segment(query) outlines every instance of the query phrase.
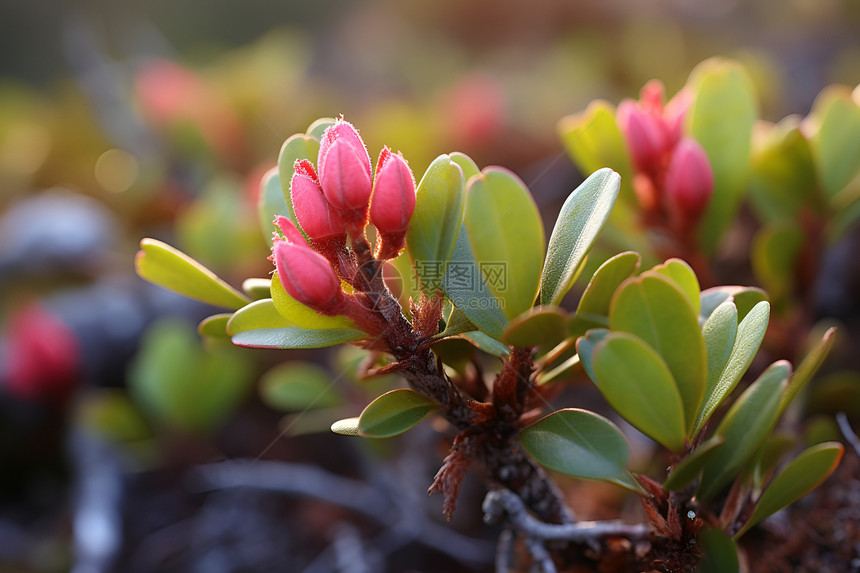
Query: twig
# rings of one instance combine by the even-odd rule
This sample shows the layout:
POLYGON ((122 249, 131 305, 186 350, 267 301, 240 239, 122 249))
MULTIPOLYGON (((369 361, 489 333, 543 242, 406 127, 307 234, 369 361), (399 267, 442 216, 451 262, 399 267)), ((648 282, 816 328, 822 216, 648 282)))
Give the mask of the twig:
POLYGON ((192 474, 192 487, 199 491, 209 491, 217 489, 236 487, 247 487, 298 495, 309 495, 350 509, 383 521, 385 510, 392 506, 389 500, 374 489, 360 482, 334 475, 325 471, 308 465, 283 462, 236 460, 197 467, 192 474))
POLYGON ((837 423, 845 438, 854 449, 858 456, 860 456, 860 439, 853 430, 848 420, 847 415, 843 412, 838 412, 836 416, 837 423))
POLYGON ((510 490, 496 490, 488 493, 483 503, 484 521, 490 523, 496 522, 502 517, 506 517, 509 523, 517 530, 523 533, 529 538, 543 540, 562 540, 587 544, 596 550, 600 549, 599 539, 607 536, 628 538, 632 540, 647 539, 650 535, 650 527, 645 524, 628 525, 617 521, 595 522, 581 522, 570 524, 551 524, 540 522, 528 513, 522 500, 510 490))
POLYGON ((514 534, 511 530, 504 529, 499 536, 497 544, 495 557, 496 573, 508 573, 511 571, 514 534))
POLYGON ((524 541, 533 558, 531 570, 536 573, 557 573, 557 570, 548 551, 541 540, 534 538, 528 538, 524 541))

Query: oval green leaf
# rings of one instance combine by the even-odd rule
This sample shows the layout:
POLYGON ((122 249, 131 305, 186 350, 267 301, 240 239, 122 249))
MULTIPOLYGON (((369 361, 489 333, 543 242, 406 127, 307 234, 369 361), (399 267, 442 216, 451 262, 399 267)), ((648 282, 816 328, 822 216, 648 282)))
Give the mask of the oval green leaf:
POLYGON ((301 411, 317 408, 325 408, 339 405, 342 401, 339 395, 333 388, 332 378, 323 367, 309 362, 291 361, 277 366, 267 371, 261 378, 258 389, 261 398, 267 405, 276 410, 288 412, 301 411))
POLYGON ((218 338, 229 338, 227 331, 227 325, 232 315, 231 313, 222 313, 207 317, 198 324, 198 334, 202 336, 208 336, 218 338))
POLYGON ((394 436, 404 432, 417 424, 431 412, 439 408, 439 404, 433 400, 419 393, 409 389, 396 389, 381 395, 367 406, 360 415, 358 423, 358 432, 365 437, 382 438, 394 436))
POLYGON ((735 478, 752 456, 757 453, 777 421, 781 396, 791 374, 791 364, 785 361, 780 361, 771 365, 739 398, 731 407, 714 434, 725 437, 725 444, 716 451, 706 462, 697 495, 703 499, 708 499, 716 495, 735 478))
POLYGON ((591 358, 596 379, 596 384, 611 406, 631 424, 645 434, 673 451, 681 451, 685 444, 685 428, 683 402, 669 368, 657 352, 643 340, 633 335, 620 332, 611 332, 595 347, 591 358))
POLYGON ((279 215, 291 217, 291 209, 285 200, 281 185, 281 181, 278 167, 274 167, 265 173, 261 180, 257 202, 257 209, 260 228, 266 241, 270 243, 274 230, 273 220, 279 215))
POLYGON ((717 58, 713 58, 698 65, 691 74, 689 83, 695 96, 685 118, 690 134, 704 147, 714 174, 714 188, 705 214, 699 226, 701 242, 706 252, 712 252, 735 215, 748 180, 751 149, 751 133, 757 114, 757 106, 752 83, 742 66, 738 63, 717 58))
POLYGON ((610 309, 610 326, 612 330, 634 334, 651 346, 662 358, 668 367, 683 403, 685 428, 692 428, 704 392, 706 371, 706 357, 704 341, 697 317, 683 292, 673 282, 662 275, 648 271, 639 277, 628 279, 615 294, 610 309))
POLYGON ((431 163, 421 180, 416 190, 416 205, 406 239, 408 253, 424 290, 432 293, 441 289, 443 279, 448 262, 451 257, 461 226, 465 204, 464 177, 462 169, 447 155, 441 155, 431 163))
POLYGON ((700 288, 697 276, 691 267, 683 260, 676 258, 672 258, 652 268, 651 271, 658 273, 668 278, 674 282, 686 296, 692 307, 695 315, 698 316, 701 308, 700 293, 700 288))
POLYGON ((702 329, 702 333, 705 343, 707 359, 707 374, 703 402, 707 404, 714 392, 730 359, 736 339, 738 328, 737 310, 732 300, 727 300, 719 306, 711 314, 702 329))
POLYGON ((583 293, 577 307, 576 313, 608 317, 612 297, 619 286, 627 279, 637 272, 641 263, 641 257, 637 252, 628 251, 616 255, 607 260, 597 269, 583 293))
POLYGON ((286 349, 320 348, 338 345, 368 338, 367 334, 358 330, 346 329, 309 330, 295 326, 289 327, 255 329, 240 332, 232 336, 231 341, 238 346, 253 348, 286 349))
POLYGON ((453 152, 448 155, 452 161, 460 166, 464 175, 464 179, 467 184, 471 177, 480 174, 480 169, 476 163, 466 154, 459 152, 453 152))
POLYGON ((293 325, 308 329, 348 329, 356 327, 348 317, 342 315, 332 316, 324 315, 294 299, 284 288, 276 271, 272 277, 270 289, 273 302, 278 313, 293 325))
POLYGON ((357 417, 342 419, 335 422, 331 425, 331 432, 348 436, 360 436, 358 425, 359 418, 357 417))
POLYGON ((805 450, 782 470, 771 482, 760 498, 750 519, 735 536, 736 540, 750 528, 774 513, 802 498, 820 485, 837 467, 844 453, 844 446, 837 442, 825 442, 811 447, 805 450))
POLYGON ((517 438, 531 456, 542 465, 554 471, 580 478, 607 481, 630 487, 626 467, 629 457, 629 447, 621 431, 609 420, 592 412, 580 409, 569 408, 556 411, 523 429, 517 438))
POLYGON ((767 328, 769 317, 769 303, 762 301, 755 306, 739 324, 733 347, 728 360, 716 383, 704 399, 697 415, 696 422, 692 434, 696 434, 720 404, 734 389, 753 360, 763 340, 767 328))
POLYGON ((675 491, 683 489, 695 480, 704 465, 717 449, 720 446, 726 442, 723 436, 716 435, 704 442, 692 452, 675 465, 672 471, 662 485, 663 489, 670 491, 675 491))
POLYGON ((241 332, 260 329, 273 329, 291 327, 297 326, 283 317, 276 309, 272 299, 263 299, 247 305, 232 315, 227 324, 227 334, 231 337, 241 332))
POLYGON ((597 344, 604 340, 611 332, 607 329, 598 328, 589 330, 586 335, 577 339, 576 345, 577 353, 584 370, 592 381, 597 385, 597 379, 593 365, 593 360, 594 350, 597 344))
POLYGON ((503 302, 496 298, 488 287, 471 248, 466 225, 461 225, 460 232, 457 237, 454 249, 449 259, 441 285, 445 294, 453 305, 472 323, 482 331, 496 340, 500 340, 509 323, 502 309, 503 302))
POLYGON ((697 541, 698 548, 704 554, 696 569, 696 573, 738 573, 740 569, 736 542, 720 529, 707 529, 699 534, 697 541))
POLYGON ((259 300, 267 298, 271 298, 271 280, 262 278, 249 278, 242 282, 242 290, 250 297, 255 300, 259 300))
POLYGON ((812 149, 824 189, 831 201, 837 198, 840 193, 860 172, 860 106, 852 99, 850 89, 844 86, 834 85, 822 91, 813 105, 811 120, 819 126, 811 140, 812 149))
MULTIPOLYGON (((287 215, 298 225, 294 212, 291 199, 290 188, 295 162, 300 159, 306 159, 315 164, 318 158, 320 145, 318 139, 308 134, 294 134, 283 143, 278 156, 278 168, 281 197, 287 209, 287 215)), ((273 217, 268 220, 268 228, 270 232, 265 237, 270 241, 272 228, 273 217)), ((263 220, 263 230, 268 229, 263 220)))
POLYGON ((610 169, 604 168, 595 172, 573 191, 563 205, 550 238, 546 258, 541 277, 540 300, 542 305, 558 305, 573 283, 576 273, 606 221, 616 201, 620 187, 620 176, 610 169))
POLYGON ((542 221, 536 204, 525 184, 513 173, 501 167, 489 167, 470 179, 466 191, 464 222, 467 228, 471 247, 485 280, 491 291, 502 303, 502 310, 508 319, 512 319, 533 306, 539 289, 544 253, 545 234, 542 221))
POLYGON ((183 295, 212 305, 235 309, 241 308, 250 302, 249 298, 229 285, 204 266, 176 249, 160 241, 148 238, 142 240, 140 244, 141 249, 137 254, 135 261, 137 274, 148 281, 183 295))
POLYGON ((503 335, 502 341, 507 345, 523 347, 530 346, 538 346, 542 348, 552 348, 561 342, 567 335, 567 323, 569 318, 565 310, 558 307, 535 307, 514 318, 503 335))

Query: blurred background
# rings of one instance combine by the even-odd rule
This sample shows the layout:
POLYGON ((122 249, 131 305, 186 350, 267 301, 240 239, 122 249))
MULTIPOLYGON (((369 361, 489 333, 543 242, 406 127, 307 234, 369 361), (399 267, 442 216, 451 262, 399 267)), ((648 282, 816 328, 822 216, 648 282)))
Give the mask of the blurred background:
MULTIPOLYGON (((260 176, 275 164, 282 141, 320 117, 342 115, 360 128, 374 158, 384 143, 403 152, 418 176, 438 154, 459 149, 481 165, 502 164, 517 172, 533 191, 549 226, 565 197, 582 178, 562 149, 555 123, 599 97, 613 102, 636 95, 647 79, 661 78, 672 95, 698 62, 717 54, 743 61, 755 83, 764 120, 808 112, 816 95, 829 83, 860 84, 860 3, 849 0, 569 1, 399 1, 227 2, 0 0, 0 571, 491 571, 496 530, 480 524, 481 484, 468 479, 453 523, 442 523, 440 500, 423 495, 446 450, 429 426, 400 439, 371 443, 326 434, 332 418, 353 415, 386 384, 355 381, 358 355, 346 349, 318 353, 250 351, 199 339, 195 324, 212 310, 144 283, 134 275, 134 255, 141 237, 156 237, 188 253, 237 287, 245 276, 265 277, 271 269, 255 208, 260 176)), ((594 497, 572 501, 584 518, 603 518, 603 498, 619 495, 596 485, 594 497)))

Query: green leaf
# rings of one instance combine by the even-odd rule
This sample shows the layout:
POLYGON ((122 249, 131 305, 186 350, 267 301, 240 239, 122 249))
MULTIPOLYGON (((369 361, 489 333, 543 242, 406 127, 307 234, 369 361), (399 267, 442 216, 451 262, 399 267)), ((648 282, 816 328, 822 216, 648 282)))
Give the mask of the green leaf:
POLYGON ((241 332, 260 329, 272 329, 292 327, 297 326, 284 318, 276 309, 272 299, 263 299, 247 305, 232 315, 227 324, 227 334, 231 337, 241 332))
POLYGON ((736 540, 750 528, 774 513, 802 498, 820 485, 837 467, 844 453, 844 446, 837 442, 825 442, 806 449, 783 469, 771 482, 760 498, 750 519, 735 535, 736 540))
POLYGON ((532 346, 538 346, 542 348, 552 348, 566 338, 568 317, 566 311, 558 307, 536 307, 526 311, 512 321, 503 335, 502 340, 507 345, 523 347, 532 346))
POLYGON ((472 331, 460 334, 456 337, 468 341, 479 349, 489 354, 503 358, 507 358, 510 353, 509 348, 504 344, 480 331, 472 331))
POLYGON ((462 169, 447 155, 441 155, 431 163, 421 180, 416 191, 416 206, 406 238, 407 249, 423 288, 427 292, 433 293, 441 288, 448 262, 451 257, 461 227, 465 203, 464 178, 462 169))
POLYGON ((763 301, 757 304, 739 324, 736 336, 729 359, 716 384, 710 393, 706 395, 699 410, 693 432, 694 436, 722 402, 734 389, 751 363, 757 352, 766 332, 769 318, 769 304, 763 301))
POLYGON ((605 100, 592 100, 582 113, 563 117, 558 124, 558 130, 564 147, 582 173, 591 173, 608 166, 620 174, 623 184, 629 186, 633 172, 627 143, 616 122, 614 106, 605 100))
POLYGON ((542 221, 536 204, 525 184, 514 173, 499 167, 489 167, 470 179, 466 191, 464 221, 468 231, 469 241, 489 288, 502 303, 502 309, 508 319, 512 319, 533 306, 539 289, 544 253, 545 234, 542 221))
POLYGON ((733 286, 720 286, 703 290, 700 297, 701 302, 700 323, 704 324, 714 309, 727 300, 732 300, 737 308, 739 321, 743 320, 752 308, 759 303, 768 300, 767 294, 762 290, 755 287, 733 286))
MULTIPOLYGON (((278 161, 279 182, 281 191, 281 197, 287 209, 287 214, 294 223, 298 226, 291 200, 290 187, 296 160, 306 159, 316 164, 318 158, 320 145, 319 139, 307 134, 294 134, 284 142, 279 152, 278 161)), ((273 231, 272 225, 273 217, 268 222, 268 227, 273 231)), ((272 234, 266 234, 268 240, 272 234)), ((267 228, 264 224, 263 230, 267 228)))
POLYGON ((271 292, 271 279, 255 278, 248 278, 242 282, 242 290, 250 297, 255 300, 259 300, 272 297, 271 292))
POLYGON ((576 273, 606 221, 616 201, 620 186, 620 176, 607 167, 593 173, 568 197, 563 206, 551 235, 541 278, 540 300, 542 305, 558 305, 573 283, 576 273))
POLYGON ((697 540, 698 548, 704 554, 696 569, 697 573, 737 573, 739 569, 737 546, 734 540, 721 530, 717 529, 707 529, 699 534, 697 540))
POLYGON ((763 286, 779 309, 778 303, 790 304, 790 300, 785 300, 790 297, 794 288, 797 261, 806 238, 805 231, 794 222, 774 226, 762 227, 756 234, 752 245, 751 260, 753 270, 759 283, 763 286))
POLYGON ((835 339, 836 328, 829 328, 822 338, 804 358, 791 378, 787 390, 783 395, 780 407, 780 412, 784 412, 787 407, 796 396, 806 385, 818 370, 829 353, 834 343, 835 339))
POLYGON ((284 197, 278 167, 274 167, 265 173, 261 180, 257 204, 257 208, 260 228, 265 240, 271 242, 274 230, 274 220, 276 216, 280 215, 292 218, 291 209, 284 197))
POLYGON ((860 172, 860 106, 852 100, 849 88, 837 84, 824 89, 814 103, 810 118, 812 122, 818 124, 818 129, 811 138, 812 150, 824 189, 829 199, 834 201, 840 193, 860 172))
POLYGON ((280 315, 293 325, 312 330, 317 329, 321 330, 330 329, 351 329, 356 327, 348 317, 342 315, 332 316, 324 315, 296 300, 285 290, 276 271, 273 275, 270 289, 275 308, 280 315))
POLYGON ((577 353, 583 366, 583 367, 590 379, 596 383, 597 378, 593 366, 593 357, 595 347, 611 333, 608 329, 592 329, 587 332, 585 336, 578 338, 576 344, 577 353))
MULTIPOLYGON (((323 135, 326 129, 336 123, 336 118, 324 117, 316 120, 308 127, 306 134, 318 141, 321 141, 323 135)), ((315 156, 308 158, 310 159, 316 159, 318 152, 318 150, 315 156)))
POLYGON ((381 395, 367 406, 360 415, 358 423, 358 429, 361 436, 368 437, 381 438, 394 436, 404 432, 414 426, 430 413, 440 407, 437 402, 417 392, 407 389, 396 389, 381 395))
POLYGON ((596 345, 591 358, 596 377, 594 381, 611 406, 632 425, 656 441, 677 452, 683 449, 686 435, 682 399, 669 368, 657 352, 644 341, 633 335, 621 332, 612 332, 596 345))
POLYGON ((676 258, 672 258, 652 268, 650 272, 656 272, 672 280, 675 284, 686 296, 694 311, 694 315, 698 316, 701 308, 700 293, 700 288, 698 280, 692 268, 683 260, 676 258))
POLYGON ((652 347, 665 361, 682 399, 685 424, 685 428, 691 428, 704 393, 706 372, 706 358, 704 341, 696 315, 686 296, 673 281, 659 274, 649 271, 639 277, 628 279, 617 291, 612 302, 610 312, 610 329, 635 334, 652 347))
POLYGON ((705 343, 707 359, 707 375, 703 400, 706 404, 713 395, 733 352, 738 330, 737 310, 732 300, 727 300, 718 307, 710 316, 702 329, 702 333, 705 343))
POLYGON ((740 397, 732 406, 714 434, 725 437, 725 444, 714 453, 704 466, 702 478, 697 495, 702 499, 708 499, 716 495, 735 478, 754 454, 758 451, 777 421, 781 395, 787 384, 791 371, 791 364, 785 361, 780 361, 771 365, 740 397))
POLYGON ((366 333, 352 329, 336 329, 314 330, 291 326, 292 327, 265 328, 243 331, 233 335, 231 339, 233 343, 238 346, 253 348, 285 349, 320 348, 348 343, 368 338, 366 333))
POLYGON ((764 134, 754 137, 751 164, 750 195, 753 204, 760 218, 769 223, 796 221, 802 207, 812 202, 817 184, 816 173, 809 142, 801 130, 799 116, 788 116, 768 129, 764 134))
POLYGON ((628 251, 616 255, 604 262, 596 271, 585 289, 577 307, 576 314, 585 314, 608 317, 612 297, 619 286, 628 278, 634 275, 638 270, 641 263, 641 257, 637 252, 628 251))
POLYGON ((463 172, 465 181, 467 184, 471 177, 480 174, 480 169, 474 161, 470 157, 463 153, 459 152, 453 152, 449 154, 450 160, 460 166, 463 172))
POLYGON ((757 106, 752 83, 742 66, 736 62, 713 58, 698 65, 691 74, 689 83, 695 96, 685 118, 689 133, 704 147, 714 174, 714 188, 705 214, 699 226, 701 244, 706 252, 713 252, 722 235, 734 218, 748 180, 751 149, 751 133, 757 114, 757 106))
POLYGON ((501 339, 508 321, 501 307, 502 303, 493 295, 486 283, 472 252, 466 227, 462 225, 441 285, 445 294, 455 307, 482 331, 497 340, 501 339))
POLYGON ((209 270, 183 253, 160 241, 153 239, 143 239, 140 244, 141 249, 137 254, 135 261, 137 274, 146 280, 183 295, 212 305, 237 309, 251 302, 246 296, 233 288, 209 270))
POLYGON ((348 436, 360 436, 358 427, 359 419, 357 416, 336 421, 331 426, 331 432, 348 436))
POLYGON ((227 331, 227 324, 233 313, 222 313, 210 316, 201 321, 198 325, 198 334, 202 336, 207 336, 219 338, 229 338, 227 331))
POLYGON ((662 485, 663 489, 670 491, 677 491, 685 488, 696 479, 699 473, 714 453, 726 441, 723 436, 716 435, 704 442, 687 456, 677 463, 665 481, 662 485))
POLYGON ((557 411, 522 429, 517 438, 531 456, 542 465, 552 470, 575 477, 612 482, 638 491, 631 485, 626 469, 629 456, 629 447, 621 431, 609 420, 590 411, 570 408, 557 411))
POLYGON ((170 428, 198 433, 203 433, 213 429, 228 417, 246 394, 250 381, 250 368, 245 355, 230 352, 208 353, 203 349, 194 328, 176 319, 167 318, 157 322, 146 331, 140 351, 130 367, 130 392, 135 400, 156 421, 170 428))
POLYGON ((324 368, 312 363, 296 361, 292 361, 276 366, 263 374, 259 386, 259 393, 264 403, 276 410, 289 412, 307 410, 313 408, 326 408, 339 405, 342 401, 333 388, 332 378, 324 368))

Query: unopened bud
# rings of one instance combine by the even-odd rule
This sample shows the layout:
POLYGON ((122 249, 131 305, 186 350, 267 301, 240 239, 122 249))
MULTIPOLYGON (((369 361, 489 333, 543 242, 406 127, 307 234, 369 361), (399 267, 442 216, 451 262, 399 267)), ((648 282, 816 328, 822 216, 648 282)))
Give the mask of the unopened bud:
POLYGON ((406 161, 401 154, 392 154, 389 148, 385 147, 379 155, 370 209, 370 220, 380 233, 380 244, 377 257, 385 259, 394 258, 404 245, 405 235, 415 208, 415 179, 406 161))
POLYGON ((372 189, 372 179, 371 160, 363 141, 354 127, 346 121, 339 120, 325 131, 322 138, 318 162, 319 180, 324 194, 329 203, 340 212, 346 223, 354 228, 366 224, 367 211, 372 189))
POLYGON ((667 143, 670 147, 674 147, 681 139, 683 135, 683 125, 685 117, 692 103, 693 97, 692 93, 688 88, 684 88, 675 95, 666 105, 663 112, 663 123, 665 128, 667 139, 667 143))
POLYGON ((292 224, 289 220, 285 220, 286 240, 275 240, 273 247, 273 257, 280 280, 286 291, 295 299, 309 307, 328 315, 337 315, 342 307, 344 294, 341 288, 340 282, 326 258, 313 250, 306 244, 300 234, 296 237, 297 230, 293 227, 294 233, 289 229, 292 224))
POLYGON ((326 199, 312 164, 307 160, 297 160, 294 166, 294 173, 291 180, 290 189, 291 199, 296 217, 301 227, 312 240, 320 240, 345 235, 346 231, 345 225, 341 218, 326 199))
POLYGON ((637 103, 631 100, 623 100, 619 106, 617 112, 617 120, 619 128, 625 136, 633 161, 637 170, 650 173, 659 169, 664 153, 668 150, 666 130, 658 116, 642 110, 637 103))
POLYGON ((714 176, 707 155, 699 143, 690 138, 685 138, 675 147, 668 167, 664 184, 664 189, 666 204, 673 216, 689 224, 698 221, 705 209, 711 196, 714 186, 714 176))

